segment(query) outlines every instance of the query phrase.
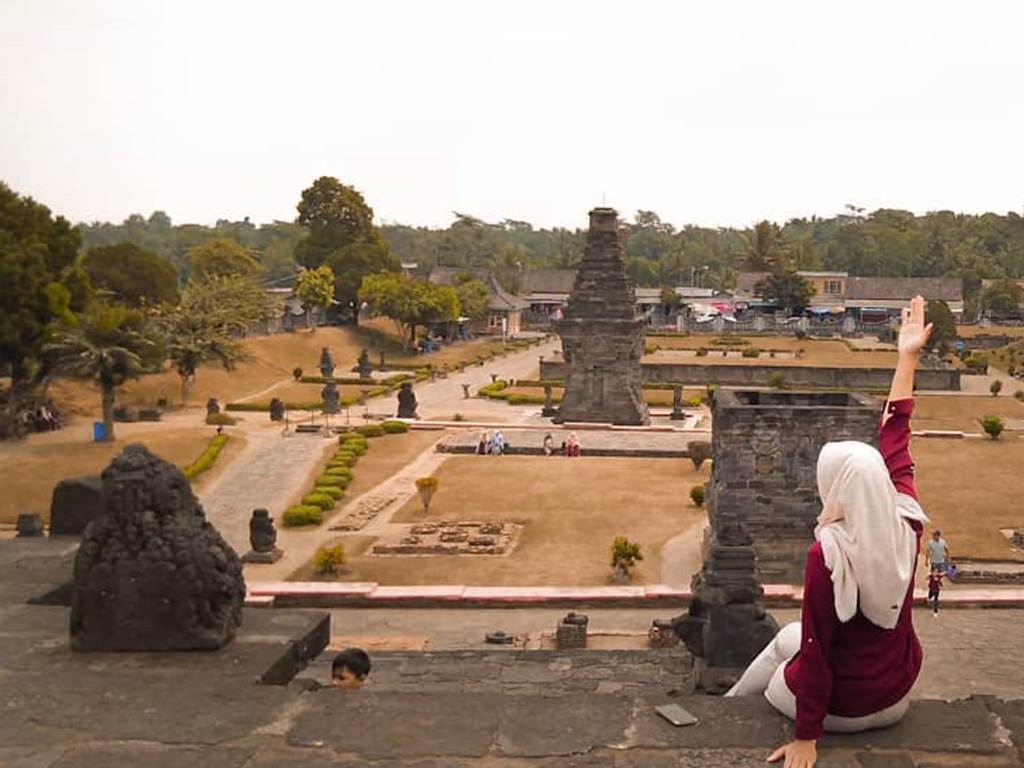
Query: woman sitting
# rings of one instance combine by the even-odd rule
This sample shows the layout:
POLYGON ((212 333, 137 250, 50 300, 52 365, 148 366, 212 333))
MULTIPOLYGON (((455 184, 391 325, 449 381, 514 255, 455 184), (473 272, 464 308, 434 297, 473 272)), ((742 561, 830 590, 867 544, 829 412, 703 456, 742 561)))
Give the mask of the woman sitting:
POLYGON ((909 447, 914 372, 918 356, 932 329, 924 324, 924 301, 919 295, 903 313, 898 344, 899 358, 879 428, 880 451, 856 441, 828 443, 820 451, 817 468, 818 491, 824 505, 806 561, 801 622, 787 625, 752 663, 728 695, 763 694, 774 707, 795 722, 795 740, 772 753, 769 763, 785 758, 785 768, 811 768, 816 760, 816 740, 825 732, 853 732, 887 726, 899 721, 908 709, 910 691, 921 668, 922 650, 912 625, 913 580, 925 516, 916 498, 909 447))

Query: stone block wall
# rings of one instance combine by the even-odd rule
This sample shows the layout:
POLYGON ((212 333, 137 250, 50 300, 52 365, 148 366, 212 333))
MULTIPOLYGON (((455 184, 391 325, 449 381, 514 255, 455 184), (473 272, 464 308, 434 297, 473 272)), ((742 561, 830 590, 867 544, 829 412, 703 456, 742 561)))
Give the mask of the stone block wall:
MULTIPOLYGON (((717 384, 723 386, 770 386, 773 374, 783 374, 786 387, 798 387, 840 389, 867 389, 888 390, 893 371, 889 368, 806 367, 761 365, 708 365, 700 363, 641 363, 641 382, 672 382, 687 385, 717 384)), ((953 369, 918 369, 915 378, 916 389, 924 390, 960 391, 960 371, 953 369)), ((569 369, 564 362, 546 360, 541 363, 541 378, 545 380, 564 380, 569 369)))
POLYGON ((713 397, 712 475, 707 487, 706 506, 713 530, 736 522, 752 537, 762 583, 802 583, 806 549, 813 541, 813 527, 822 507, 817 493, 816 472, 817 455, 826 441, 857 440, 877 446, 877 423, 881 404, 869 396, 851 393, 807 393, 730 390, 717 390, 713 397))

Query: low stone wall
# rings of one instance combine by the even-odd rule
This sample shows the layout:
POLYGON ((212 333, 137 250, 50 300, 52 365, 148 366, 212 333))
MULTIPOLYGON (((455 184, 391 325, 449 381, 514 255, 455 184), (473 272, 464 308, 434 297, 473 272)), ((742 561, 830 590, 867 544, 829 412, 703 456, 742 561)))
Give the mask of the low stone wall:
POLYGON ((958 341, 962 341, 966 349, 971 350, 989 350, 999 348, 1023 337, 1017 336, 980 334, 972 337, 958 337, 958 341))
MULTIPOLYGON (((867 389, 888 390, 891 381, 892 368, 876 368, 808 367, 759 365, 708 365, 700 363, 642 363, 640 379, 644 382, 673 382, 685 385, 770 386, 773 375, 780 374, 785 378, 785 386, 798 388, 867 389)), ((954 369, 918 369, 914 383, 918 389, 927 390, 960 391, 960 372, 954 369)), ((541 380, 559 380, 564 378, 566 371, 564 362, 544 360, 541 364, 541 380)))
POLYGON ((1024 571, 1010 572, 983 570, 958 570, 955 579, 956 584, 982 584, 1005 585, 1024 585, 1024 571))

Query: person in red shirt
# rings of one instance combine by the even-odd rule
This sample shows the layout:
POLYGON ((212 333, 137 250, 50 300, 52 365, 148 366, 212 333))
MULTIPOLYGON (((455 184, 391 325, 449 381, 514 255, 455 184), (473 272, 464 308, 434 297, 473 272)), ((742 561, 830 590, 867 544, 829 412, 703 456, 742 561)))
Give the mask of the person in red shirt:
POLYGON ((806 560, 801 620, 782 629, 754 661, 727 695, 763 694, 773 706, 795 722, 795 739, 769 755, 769 763, 785 758, 785 768, 811 768, 816 761, 816 740, 825 732, 855 732, 897 723, 907 711, 910 691, 921 668, 922 650, 912 625, 913 580, 924 522, 929 522, 918 504, 909 447, 914 371, 932 328, 924 323, 924 299, 918 295, 903 312, 898 344, 898 361, 879 427, 879 450, 855 441, 827 443, 818 455, 817 478, 823 507, 806 560))

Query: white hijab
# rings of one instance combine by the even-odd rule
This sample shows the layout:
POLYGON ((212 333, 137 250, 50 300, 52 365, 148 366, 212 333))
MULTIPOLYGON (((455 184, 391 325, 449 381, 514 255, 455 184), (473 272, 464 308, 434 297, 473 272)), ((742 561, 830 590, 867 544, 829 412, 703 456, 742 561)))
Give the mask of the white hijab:
POLYGON ((832 575, 836 613, 841 622, 848 622, 859 609, 870 622, 884 629, 894 629, 914 573, 917 547, 916 535, 906 520, 929 522, 919 504, 911 497, 898 492, 892 482, 881 454, 868 444, 854 441, 828 442, 820 451, 817 466, 818 490, 824 506, 814 533, 822 546, 825 562, 832 575))

